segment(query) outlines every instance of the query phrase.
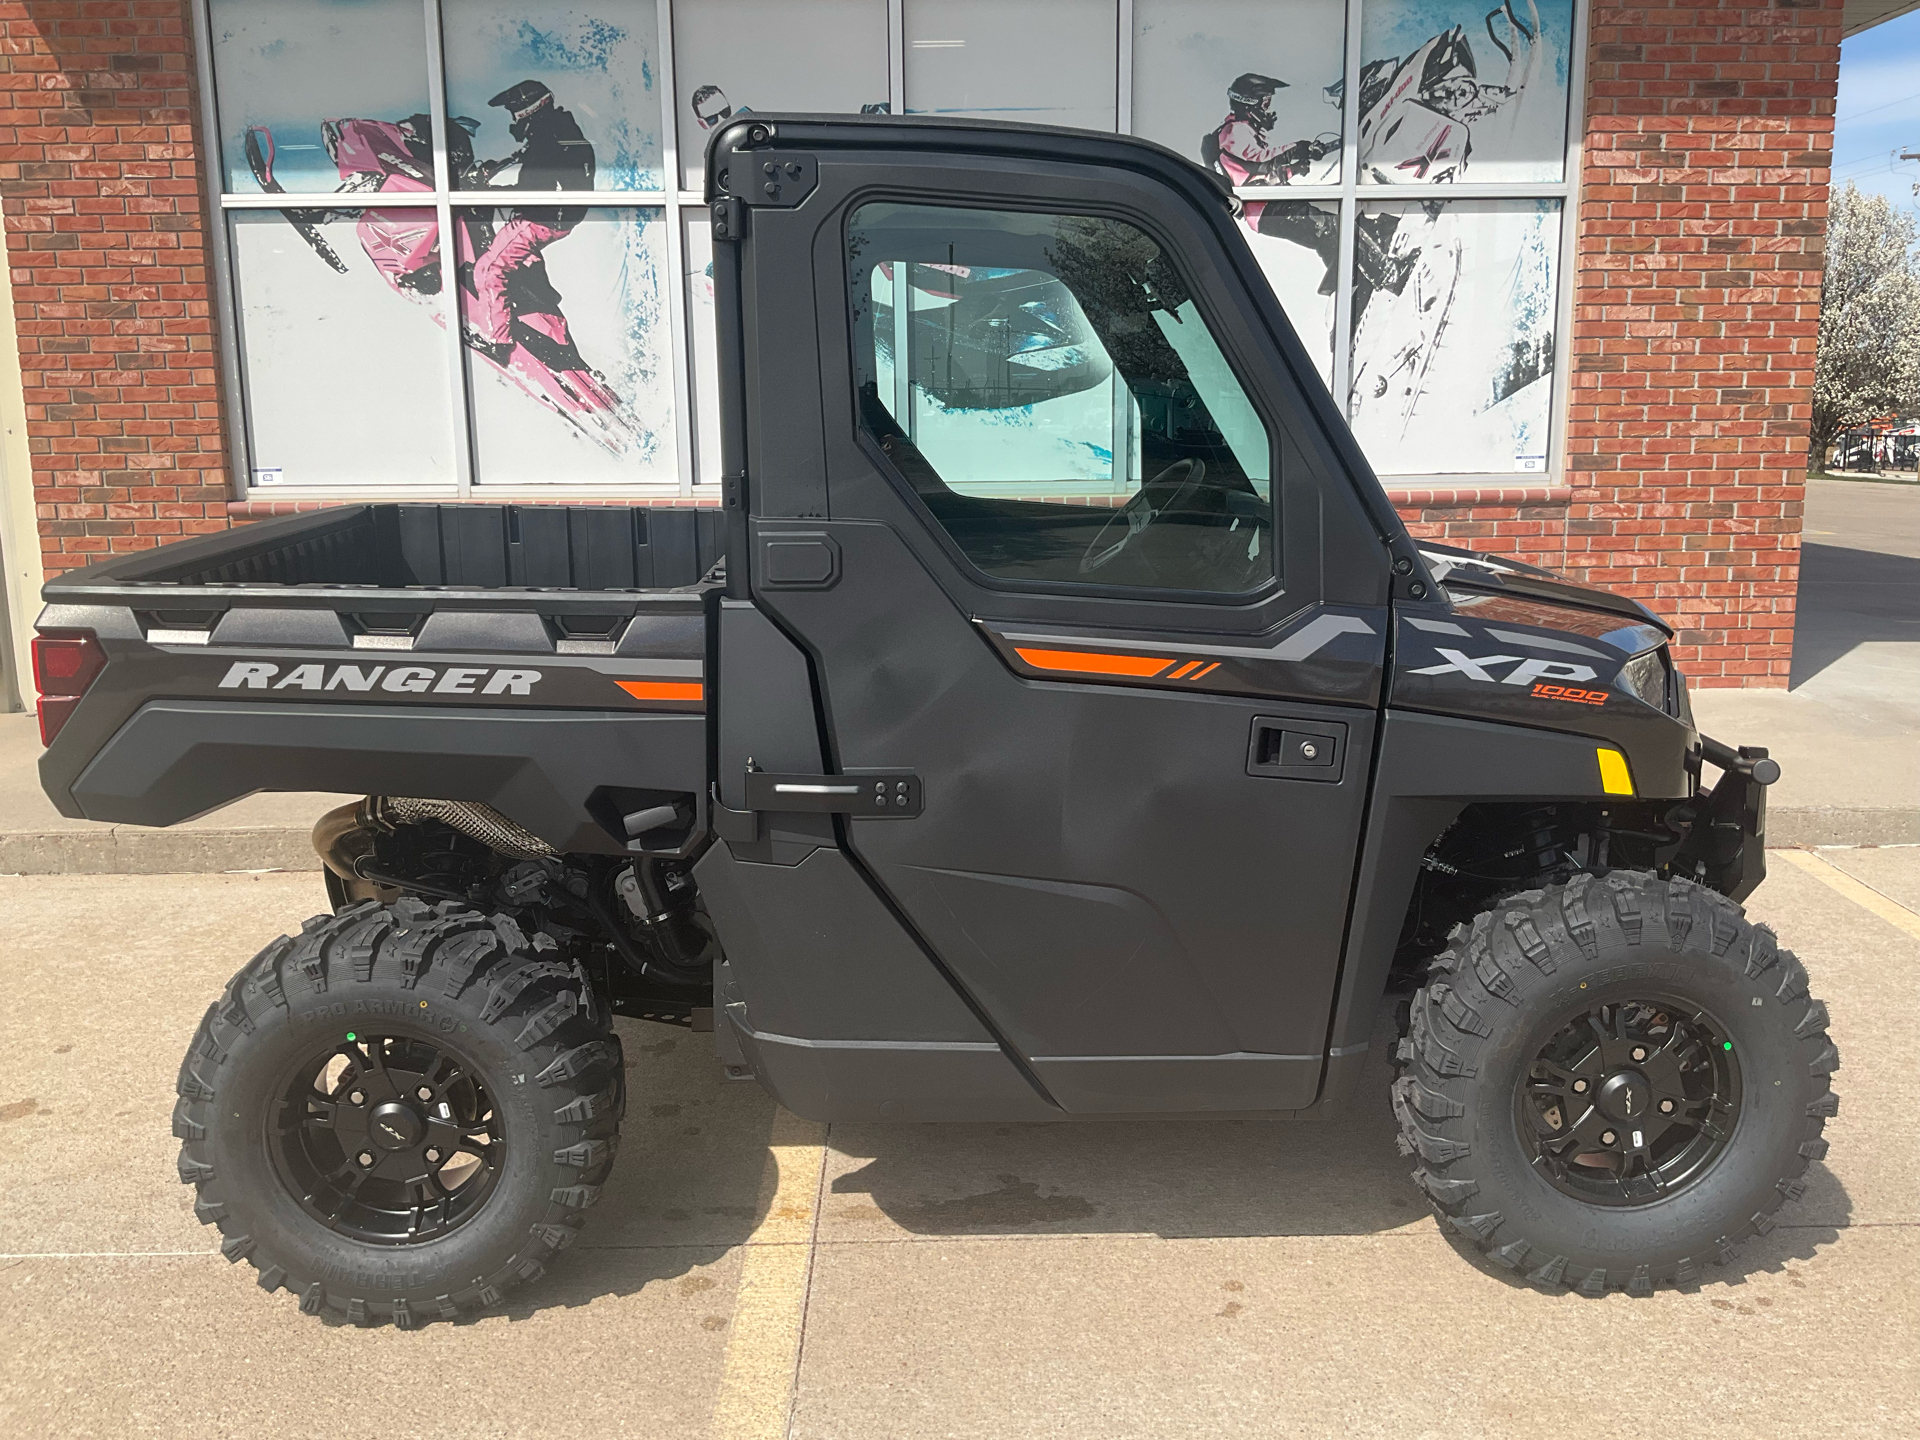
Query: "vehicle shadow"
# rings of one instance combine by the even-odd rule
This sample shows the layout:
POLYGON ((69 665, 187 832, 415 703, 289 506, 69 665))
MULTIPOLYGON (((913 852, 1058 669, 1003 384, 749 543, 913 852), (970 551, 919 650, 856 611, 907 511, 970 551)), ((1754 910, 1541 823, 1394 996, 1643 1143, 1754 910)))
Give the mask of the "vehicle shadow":
MULTIPOLYGON (((1323 1122, 1249 1116, 1001 1125, 836 1125, 826 1128, 826 1177, 818 1231, 822 1240, 948 1235, 1150 1232, 1183 1237, 1375 1233, 1417 1223, 1428 1212, 1397 1149, 1387 1100, 1392 1015, 1383 1008, 1372 1065, 1348 1115, 1323 1122)), ((700 1272, 752 1237, 773 1202, 769 1137, 795 1124, 759 1086, 721 1080, 710 1035, 622 1020, 630 1098, 615 1168, 580 1237, 539 1281, 514 1292, 499 1312, 517 1320, 669 1282, 701 1284, 700 1272)))
MULTIPOLYGON (((1432 1211, 1409 1177, 1414 1162, 1399 1153, 1387 1099, 1394 1028, 1390 1006, 1381 1007, 1369 1065, 1345 1113, 1319 1121, 1247 1116, 1028 1124, 836 1125, 826 1128, 826 1157, 816 1238, 827 1243, 947 1237, 1148 1234, 1174 1239, 1361 1235, 1432 1226, 1432 1211)), ((712 1283, 700 1272, 752 1238, 773 1200, 770 1136, 799 1127, 758 1086, 721 1080, 708 1035, 622 1021, 631 1094, 619 1161, 583 1233, 540 1282, 515 1293, 504 1312, 518 1319, 666 1282, 704 1289, 712 1283)), ((1703 1266, 1702 1283, 1729 1282, 1810 1259, 1850 1221, 1852 1202, 1830 1169, 1814 1165, 1803 1202, 1785 1209, 1770 1234, 1747 1242, 1731 1264, 1703 1266)), ((1525 1277, 1502 1269, 1441 1227, 1466 1262, 1509 1285, 1526 1286, 1525 1277)))
POLYGON ((1804 541, 1800 549, 1799 592, 1789 686, 1797 688, 1846 656, 1862 642, 1920 640, 1920 558, 1804 541))
POLYGON ((587 1305, 603 1297, 631 1295, 650 1285, 676 1281, 690 1293, 714 1283, 699 1272, 747 1241, 765 1217, 774 1193, 768 1182, 770 1138, 784 1113, 759 1085, 726 1082, 715 1057, 712 1035, 660 1024, 622 1019, 616 1023, 625 1050, 628 1103, 613 1171, 577 1239, 553 1260, 545 1277, 514 1291, 496 1313, 520 1321, 545 1310, 587 1305))
POLYGON ((834 1125, 821 1229, 822 1239, 860 1239, 905 1231, 915 1236, 1146 1233, 1180 1238, 1373 1234, 1417 1223, 1429 1212, 1409 1178, 1412 1162, 1399 1154, 1388 1099, 1393 1018, 1383 1006, 1368 1067, 1346 1111, 1325 1119, 1302 1120, 1256 1115, 1002 1125, 834 1125))

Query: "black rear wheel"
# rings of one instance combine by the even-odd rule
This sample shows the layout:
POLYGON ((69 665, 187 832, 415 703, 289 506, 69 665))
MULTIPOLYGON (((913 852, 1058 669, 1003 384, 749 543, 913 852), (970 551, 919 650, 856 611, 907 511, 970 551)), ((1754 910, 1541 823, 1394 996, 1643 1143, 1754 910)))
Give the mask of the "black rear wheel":
POLYGON ((1826 1033, 1827 1008, 1809 996, 1805 969, 1731 901, 1696 884, 1615 871, 1516 896, 1457 930, 1413 1002, 1392 1097, 1404 1150, 1421 1161, 1413 1175, 1445 1223, 1494 1262, 1546 1285, 1642 1293, 1703 1278, 1706 1265, 1732 1262, 1742 1241, 1773 1228, 1778 1207, 1803 1193, 1808 1165, 1826 1155, 1823 1126, 1839 1105, 1828 1083, 1840 1060, 1826 1033))
POLYGON ((298 1063, 269 1122, 267 1139, 277 1176, 311 1216, 336 1234, 369 1244, 414 1244, 446 1234, 473 1217, 489 1199, 503 1172, 508 1152, 504 1120, 476 1065, 444 1040, 350 1032, 338 1045, 298 1063))
POLYGON ((370 901, 309 921, 298 937, 282 937, 242 970, 208 1012, 181 1068, 173 1131, 183 1142, 178 1171, 198 1192, 196 1215, 221 1230, 226 1258, 252 1262, 265 1289, 291 1288, 309 1313, 406 1326, 494 1306, 515 1285, 539 1277, 552 1255, 571 1241, 610 1170, 625 1093, 619 1041, 585 977, 543 937, 528 938, 510 918, 405 898, 389 908, 370 901))

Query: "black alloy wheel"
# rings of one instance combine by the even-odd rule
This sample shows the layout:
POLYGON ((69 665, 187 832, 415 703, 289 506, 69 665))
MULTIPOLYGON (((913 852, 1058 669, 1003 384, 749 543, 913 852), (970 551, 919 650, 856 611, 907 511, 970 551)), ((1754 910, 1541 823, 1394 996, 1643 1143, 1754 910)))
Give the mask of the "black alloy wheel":
MULTIPOLYGON (((1840 1103, 1828 1082, 1839 1064, 1824 1004, 1811 996, 1805 967, 1728 898, 1684 879, 1612 870, 1508 897, 1455 930, 1410 1003, 1392 1098, 1404 1152, 1418 1159, 1413 1178, 1459 1243, 1536 1286, 1646 1295, 1663 1286, 1696 1284, 1774 1230, 1779 1209, 1807 1192, 1807 1171, 1828 1153, 1823 1130, 1840 1103)), ((1753 1264, 1777 1264, 1777 1254, 1761 1249, 1753 1264)))
POLYGON ((1516 1118, 1524 1143, 1533 1146, 1535 1170, 1559 1191, 1589 1203, 1608 1206, 1643 1206, 1674 1196, 1700 1180, 1730 1144, 1739 1116, 1741 1076, 1733 1041, 1707 1013, 1670 996, 1594 1003, 1572 1017, 1540 1047, 1516 1096, 1516 1118))
POLYGON ((339 1046, 298 1065, 269 1121, 268 1141, 277 1175, 306 1211, 332 1231, 368 1244, 405 1244, 438 1238, 471 1219, 494 1191, 506 1159, 504 1124, 472 1064, 442 1042, 403 1035, 361 1035, 350 1032, 339 1046))
POLYGON ((273 941, 237 974, 203 1017, 179 1072, 172 1130, 181 1143, 177 1174, 195 1190, 194 1214, 219 1230, 222 1255, 255 1267, 262 1289, 292 1291, 304 1313, 355 1323, 411 1327, 495 1308, 518 1286, 536 1281, 577 1234, 611 1174, 626 1095, 621 1041, 589 976, 545 935, 529 935, 509 916, 405 897, 390 906, 369 900, 308 920, 299 933, 273 941))

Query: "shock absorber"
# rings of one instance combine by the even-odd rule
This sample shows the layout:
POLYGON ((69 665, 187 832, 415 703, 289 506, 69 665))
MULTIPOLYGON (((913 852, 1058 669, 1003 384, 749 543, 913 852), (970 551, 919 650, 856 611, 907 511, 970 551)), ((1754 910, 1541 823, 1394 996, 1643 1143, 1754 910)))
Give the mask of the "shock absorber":
POLYGON ((618 873, 613 886, 628 912, 641 925, 655 953, 669 966, 681 971, 698 971, 708 962, 713 941, 711 933, 700 924, 693 910, 694 884, 683 870, 670 869, 656 860, 642 859, 618 873))

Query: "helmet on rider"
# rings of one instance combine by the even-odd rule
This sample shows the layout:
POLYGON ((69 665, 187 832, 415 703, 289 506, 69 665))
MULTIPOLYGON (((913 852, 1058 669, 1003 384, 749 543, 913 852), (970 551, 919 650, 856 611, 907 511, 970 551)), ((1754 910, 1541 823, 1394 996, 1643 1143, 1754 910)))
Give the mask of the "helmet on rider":
POLYGON ((497 94, 488 101, 489 106, 507 109, 511 118, 510 132, 516 140, 526 138, 530 123, 539 113, 553 106, 553 93, 544 83, 528 78, 497 94))
POLYGON ((1288 88, 1287 82, 1252 72, 1240 75, 1229 87, 1228 96, 1231 109, 1236 118, 1264 129, 1272 124, 1274 119, 1274 96, 1279 88, 1288 88))

